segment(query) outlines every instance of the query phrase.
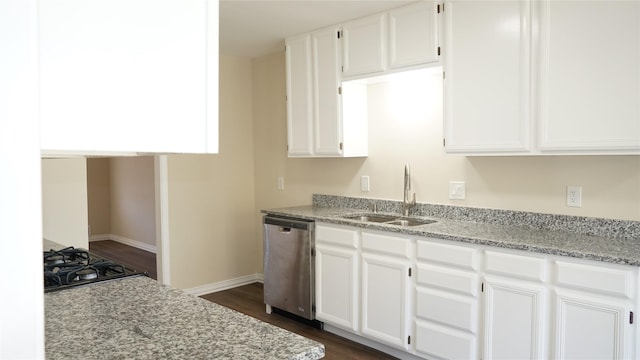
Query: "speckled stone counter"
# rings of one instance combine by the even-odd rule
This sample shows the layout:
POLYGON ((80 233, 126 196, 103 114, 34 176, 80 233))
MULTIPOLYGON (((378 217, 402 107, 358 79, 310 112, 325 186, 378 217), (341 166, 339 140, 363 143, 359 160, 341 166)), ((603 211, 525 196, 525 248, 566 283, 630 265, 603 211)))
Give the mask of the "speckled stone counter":
POLYGON ((318 359, 324 357, 324 346, 319 343, 208 301, 162 285, 146 276, 119 279, 45 294, 45 347, 47 359, 318 359))
POLYGON ((366 222, 343 218, 347 215, 370 213, 371 204, 376 202, 378 213, 400 215, 401 202, 319 195, 314 195, 313 205, 263 210, 262 213, 307 219, 317 221, 440 239, 528 251, 546 254, 572 257, 621 264, 640 266, 640 222, 589 218, 579 218, 548 214, 538 214, 510 211, 466 208, 440 205, 418 205, 412 212, 412 217, 438 220, 434 223, 416 226, 401 226, 366 222))

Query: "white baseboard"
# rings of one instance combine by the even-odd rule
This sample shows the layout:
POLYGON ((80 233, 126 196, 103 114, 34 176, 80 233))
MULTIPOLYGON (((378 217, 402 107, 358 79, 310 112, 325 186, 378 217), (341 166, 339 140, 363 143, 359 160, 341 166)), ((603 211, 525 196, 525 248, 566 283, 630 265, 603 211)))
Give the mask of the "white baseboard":
POLYGON ((264 278, 263 274, 258 273, 254 274, 218 282, 209 284, 187 289, 183 289, 183 291, 196 296, 201 296, 207 294, 229 289, 240 286, 246 285, 257 282, 263 282, 264 278))
POLYGON ((422 360, 422 358, 404 351, 391 347, 349 332, 339 328, 324 323, 324 330, 339 336, 375 349, 383 352, 398 358, 402 360, 422 360))
POLYGON ((156 253, 156 246, 146 243, 131 239, 121 236, 113 234, 99 234, 95 235, 91 235, 89 238, 89 242, 107 240, 111 240, 130 246, 153 253, 156 253))

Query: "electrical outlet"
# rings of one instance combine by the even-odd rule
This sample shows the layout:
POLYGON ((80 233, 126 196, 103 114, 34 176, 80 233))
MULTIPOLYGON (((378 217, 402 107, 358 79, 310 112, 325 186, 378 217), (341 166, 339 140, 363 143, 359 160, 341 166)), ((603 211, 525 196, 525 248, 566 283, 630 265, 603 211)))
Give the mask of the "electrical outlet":
POLYGON ((567 206, 572 207, 581 207, 581 196, 582 188, 579 186, 567 186, 566 200, 567 206))
POLYGON ((361 191, 366 192, 370 191, 370 181, 369 176, 361 176, 361 191))

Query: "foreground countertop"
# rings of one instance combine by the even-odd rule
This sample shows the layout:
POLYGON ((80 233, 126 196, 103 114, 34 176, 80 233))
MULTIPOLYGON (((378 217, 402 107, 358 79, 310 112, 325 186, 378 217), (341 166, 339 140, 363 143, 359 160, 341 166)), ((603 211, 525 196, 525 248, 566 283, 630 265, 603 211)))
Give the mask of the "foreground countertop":
POLYGON ((612 263, 640 266, 640 238, 622 238, 587 235, 557 230, 535 229, 520 226, 500 225, 467 221, 453 220, 444 218, 415 216, 416 218, 433 219, 435 223, 410 227, 366 222, 343 218, 347 215, 367 213, 361 209, 355 208, 309 205, 302 206, 263 210, 262 213, 358 227, 373 230, 378 230, 475 244, 528 251, 538 253, 572 257, 612 263))
POLYGON ((119 279, 45 294, 45 347, 47 359, 316 359, 324 357, 324 345, 214 303, 163 285, 148 277, 140 276, 119 279))

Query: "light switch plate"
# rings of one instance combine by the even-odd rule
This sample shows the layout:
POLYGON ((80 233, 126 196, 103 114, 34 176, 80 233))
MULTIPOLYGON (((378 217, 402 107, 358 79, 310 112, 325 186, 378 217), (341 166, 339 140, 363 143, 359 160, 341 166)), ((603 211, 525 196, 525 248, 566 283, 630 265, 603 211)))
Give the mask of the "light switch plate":
POLYGON ((277 179, 277 186, 278 190, 284 190, 284 177, 280 176, 277 179))
POLYGON ((465 182, 463 181, 450 181, 449 184, 449 199, 464 200, 466 195, 465 186, 465 182))
POLYGON ((370 191, 370 181, 369 176, 361 176, 361 191, 367 192, 370 191))

